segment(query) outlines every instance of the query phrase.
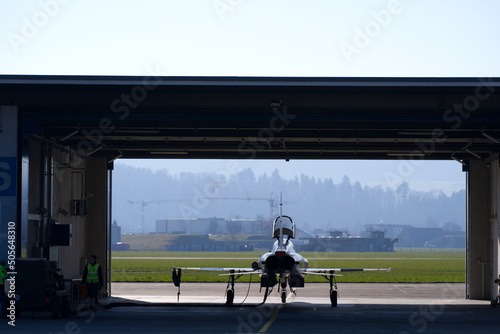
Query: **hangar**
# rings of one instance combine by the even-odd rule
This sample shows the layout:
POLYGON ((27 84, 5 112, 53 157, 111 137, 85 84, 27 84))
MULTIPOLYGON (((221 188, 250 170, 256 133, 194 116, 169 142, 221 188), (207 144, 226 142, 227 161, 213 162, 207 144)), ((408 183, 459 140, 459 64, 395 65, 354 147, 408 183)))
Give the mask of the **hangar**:
POLYGON ((25 247, 27 257, 42 257, 58 261, 67 279, 80 277, 85 257, 95 253, 106 268, 106 281, 110 279, 111 208, 113 163, 117 158, 220 159, 401 159, 416 166, 421 159, 447 160, 453 159, 462 165, 467 177, 465 210, 467 219, 467 298, 488 300, 496 297, 497 285, 493 283, 499 274, 499 223, 498 216, 500 181, 500 78, 323 78, 259 77, 189 77, 51 76, 28 76, 0 75, 0 252, 7 255, 8 230, 14 230, 17 257, 25 247), (71 243, 67 245, 54 236, 60 226, 70 227, 71 243))

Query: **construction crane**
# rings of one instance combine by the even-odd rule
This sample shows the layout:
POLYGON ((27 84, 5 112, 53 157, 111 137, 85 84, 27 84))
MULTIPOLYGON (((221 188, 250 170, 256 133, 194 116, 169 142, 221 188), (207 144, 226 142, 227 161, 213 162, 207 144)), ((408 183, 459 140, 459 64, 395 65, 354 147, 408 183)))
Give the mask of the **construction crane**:
POLYGON ((140 200, 136 201, 130 200, 127 201, 131 204, 140 204, 141 206, 141 233, 145 233, 145 228, 144 215, 145 207, 151 204, 158 204, 170 202, 183 201, 191 201, 188 199, 166 199, 164 200, 140 200))
POLYGON ((215 198, 216 200, 215 193, 215 189, 217 186, 226 182, 225 180, 222 180, 218 181, 214 181, 210 182, 211 186, 211 192, 212 196, 210 197, 206 197, 207 199, 211 199, 211 217, 214 218, 215 218, 215 198))
POLYGON ((270 221, 273 221, 274 217, 274 207, 275 207, 278 200, 277 197, 273 196, 273 192, 271 192, 271 196, 269 198, 249 197, 250 196, 244 197, 206 197, 207 199, 211 199, 212 201, 212 217, 215 217, 214 210, 214 200, 245 200, 249 201, 254 200, 264 200, 269 202, 270 208, 270 221))

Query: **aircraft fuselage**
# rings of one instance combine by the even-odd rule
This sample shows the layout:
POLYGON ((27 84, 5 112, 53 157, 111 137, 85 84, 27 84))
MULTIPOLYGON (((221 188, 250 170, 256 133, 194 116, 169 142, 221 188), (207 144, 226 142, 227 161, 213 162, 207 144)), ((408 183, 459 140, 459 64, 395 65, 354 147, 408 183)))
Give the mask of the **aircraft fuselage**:
POLYGON ((308 260, 301 255, 295 252, 292 242, 289 240, 285 246, 280 249, 278 239, 274 244, 272 250, 264 254, 259 258, 258 265, 263 271, 269 275, 273 273, 276 274, 299 274, 299 269, 304 269, 308 268, 308 260))

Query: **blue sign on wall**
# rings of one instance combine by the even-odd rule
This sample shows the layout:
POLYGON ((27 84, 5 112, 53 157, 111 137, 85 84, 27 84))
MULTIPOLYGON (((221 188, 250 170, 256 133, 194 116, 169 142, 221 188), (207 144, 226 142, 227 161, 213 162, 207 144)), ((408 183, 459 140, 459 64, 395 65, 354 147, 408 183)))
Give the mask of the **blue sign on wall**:
POLYGON ((0 196, 16 196, 16 157, 0 157, 0 196))

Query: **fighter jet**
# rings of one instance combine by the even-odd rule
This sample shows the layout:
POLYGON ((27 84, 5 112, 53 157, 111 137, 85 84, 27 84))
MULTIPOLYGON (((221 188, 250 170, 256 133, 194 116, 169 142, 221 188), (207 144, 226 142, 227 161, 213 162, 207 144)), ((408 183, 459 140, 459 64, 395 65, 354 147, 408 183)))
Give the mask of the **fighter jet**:
POLYGON ((227 271, 229 274, 220 274, 229 276, 228 286, 226 293, 226 305, 232 305, 234 298, 234 284, 236 280, 246 274, 256 274, 260 275, 260 279, 261 289, 265 288, 263 304, 266 300, 268 295, 274 286, 278 285, 278 292, 281 292, 281 299, 282 303, 286 303, 287 293, 288 288, 295 293, 294 288, 299 288, 304 287, 304 279, 307 274, 320 275, 329 281, 330 285, 330 300, 333 307, 337 307, 338 293, 337 283, 335 277, 340 276, 339 272, 380 271, 390 272, 392 268, 367 268, 363 269, 341 268, 309 268, 308 260, 295 251, 291 239, 295 238, 295 224, 291 217, 282 214, 280 209, 280 214, 274 221, 272 225, 273 232, 272 236, 275 240, 272 250, 262 255, 257 262, 253 262, 251 268, 211 268, 189 267, 173 267, 173 271, 172 276, 174 284, 178 289, 178 299, 180 292, 181 274, 183 270, 227 271))

